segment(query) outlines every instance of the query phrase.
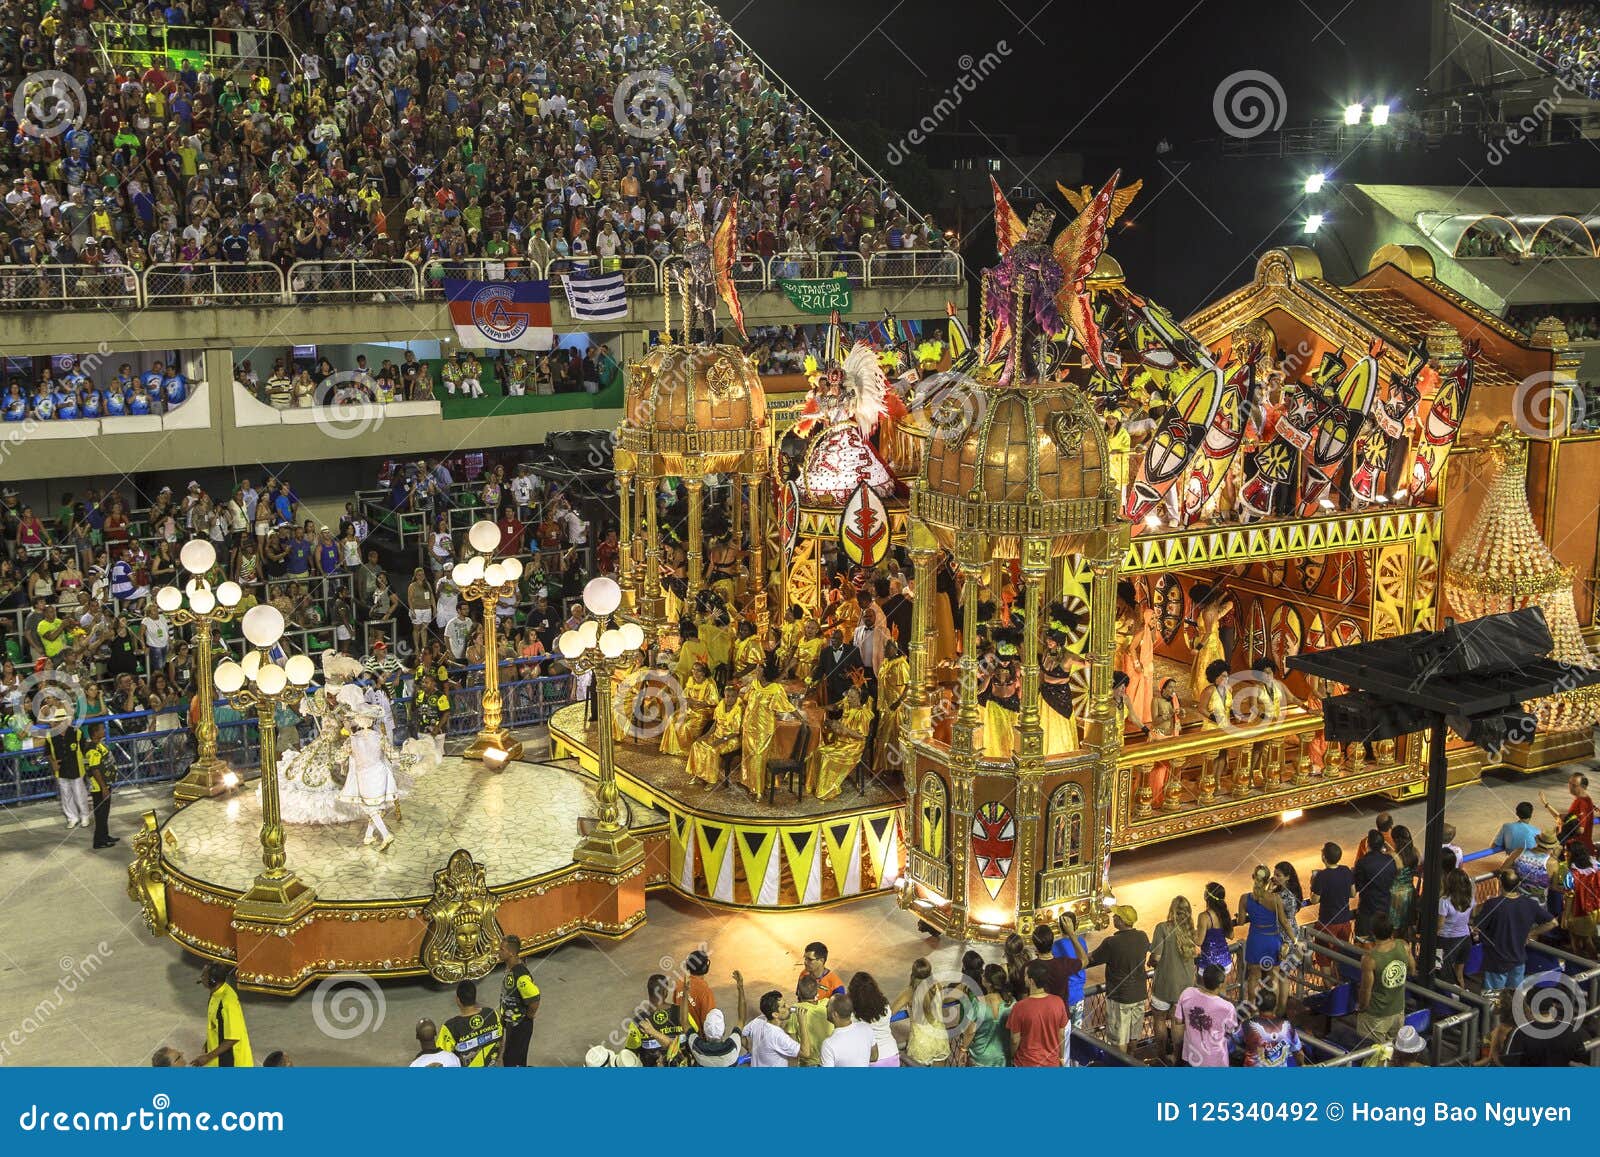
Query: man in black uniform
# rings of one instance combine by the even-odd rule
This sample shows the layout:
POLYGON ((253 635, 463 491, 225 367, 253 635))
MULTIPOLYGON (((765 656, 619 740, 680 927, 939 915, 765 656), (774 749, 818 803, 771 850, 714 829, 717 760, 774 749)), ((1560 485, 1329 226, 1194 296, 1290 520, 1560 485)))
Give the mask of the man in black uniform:
POLYGON ((111 836, 108 831, 112 769, 112 754, 106 742, 104 724, 95 724, 90 730, 91 742, 83 753, 85 773, 92 802, 94 829, 93 847, 98 850, 111 847, 120 842, 119 838, 111 836))
POLYGON ((463 1067, 488 1067, 498 1065, 502 1034, 501 1020, 497 1012, 477 1005, 477 986, 472 980, 463 980, 457 985, 456 996, 459 1013, 445 1021, 439 1031, 437 1043, 440 1049, 454 1051, 463 1067))
POLYGON ((526 1067, 533 1021, 540 1003, 540 991, 520 957, 521 939, 514 935, 505 935, 500 943, 499 956, 505 967, 501 990, 500 1017, 504 1028, 503 1067, 526 1067))
POLYGON ((68 719, 58 733, 51 734, 48 739, 47 749, 52 770, 56 778, 61 805, 69 828, 77 826, 89 827, 91 823, 91 808, 88 784, 84 777, 85 769, 82 731, 68 719))

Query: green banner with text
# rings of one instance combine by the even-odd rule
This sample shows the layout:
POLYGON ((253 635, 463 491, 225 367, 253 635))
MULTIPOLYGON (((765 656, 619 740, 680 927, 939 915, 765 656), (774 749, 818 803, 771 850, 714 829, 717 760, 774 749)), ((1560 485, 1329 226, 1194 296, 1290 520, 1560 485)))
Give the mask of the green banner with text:
POLYGON ((780 279, 780 283, 792 305, 800 311, 815 314, 826 314, 835 311, 846 312, 851 309, 851 289, 848 279, 841 277, 822 279, 780 279))

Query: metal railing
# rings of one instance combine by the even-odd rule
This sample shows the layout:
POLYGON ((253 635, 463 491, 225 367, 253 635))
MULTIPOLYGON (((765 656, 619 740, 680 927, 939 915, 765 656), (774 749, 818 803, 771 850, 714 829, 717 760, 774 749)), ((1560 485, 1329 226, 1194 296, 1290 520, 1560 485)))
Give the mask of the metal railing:
POLYGON ((963 275, 960 254, 952 250, 885 250, 872 254, 867 269, 867 284, 880 287, 895 286, 915 286, 928 283, 960 285, 963 275))
POLYGON ((297 73, 300 69, 298 52, 279 32, 265 29, 153 24, 120 20, 92 22, 91 27, 102 60, 109 64, 134 62, 143 63, 147 57, 164 64, 188 54, 202 54, 210 61, 234 68, 255 71, 271 63, 274 72, 286 66, 297 73))
POLYGON ((340 302, 367 302, 378 303, 416 299, 420 296, 419 269, 407 260, 316 260, 296 261, 287 273, 287 291, 298 304, 318 304, 340 302))
MULTIPOLYGON (((140 275, 126 265, 0 266, 0 310, 186 308, 440 300, 445 278, 488 281, 561 280, 577 268, 597 275, 621 270, 631 294, 655 294, 675 285, 674 272, 683 262, 677 255, 661 261, 641 255, 606 258, 588 255, 551 258, 546 264, 519 257, 432 259, 421 264, 400 260, 309 260, 293 262, 286 273, 271 262, 157 263, 140 275)), ((764 260, 754 253, 740 254, 732 275, 742 293, 781 291, 780 280, 842 277, 854 287, 910 288, 932 285, 960 286, 964 275, 960 255, 951 250, 886 250, 867 257, 856 251, 790 251, 764 260)))
POLYGON ((150 307, 188 308, 218 305, 256 306, 281 304, 285 299, 285 283, 283 273, 277 266, 267 262, 243 262, 239 263, 164 263, 151 266, 144 276, 145 304, 150 307))
MULTIPOLYGON (((160 716, 171 712, 143 712, 85 717, 79 726, 105 725, 113 762, 113 785, 143 784, 181 779, 195 756, 193 737, 187 724, 177 728, 159 727, 160 716)), ((546 723, 553 712, 570 702, 573 676, 565 674, 503 680, 500 686, 505 725, 520 728, 546 723)), ((42 737, 30 745, 0 752, 0 806, 46 800, 58 792, 42 737)), ((242 717, 223 701, 216 706, 218 757, 240 772, 259 768, 259 750, 255 718, 242 717)), ((482 685, 473 685, 449 690, 450 711, 445 721, 447 736, 458 737, 473 734, 482 726, 482 685)), ((284 707, 278 714, 280 751, 311 739, 311 721, 284 707)), ((412 735, 412 698, 406 697, 393 701, 397 743, 412 735)))
POLYGON ((70 264, 66 265, 0 266, 0 310, 117 309, 136 309, 143 305, 142 288, 139 276, 131 267, 121 264, 98 265, 70 264))

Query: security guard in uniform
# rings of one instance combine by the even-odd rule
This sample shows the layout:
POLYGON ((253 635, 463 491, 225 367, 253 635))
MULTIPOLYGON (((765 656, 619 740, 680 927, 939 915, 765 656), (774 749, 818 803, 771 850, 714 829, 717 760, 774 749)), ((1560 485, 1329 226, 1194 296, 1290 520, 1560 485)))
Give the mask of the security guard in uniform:
POLYGON ((91 743, 83 752, 85 775, 91 797, 94 826, 93 848, 98 849, 109 848, 121 841, 110 835, 108 830, 111 794, 112 755, 106 740, 105 724, 95 724, 91 730, 91 743))
POLYGON ((206 1051, 190 1063, 197 1067, 253 1067, 253 1055, 239 997, 233 983, 232 970, 225 964, 209 963, 203 969, 200 983, 205 984, 210 991, 207 1013, 206 1051))
POLYGON ((459 1014, 445 1021, 439 1031, 437 1042, 438 1048, 454 1051, 463 1067, 489 1067, 498 1065, 502 1036, 502 1024, 497 1011, 478 1006, 476 984, 470 980, 463 980, 457 985, 456 994, 459 1014))
POLYGON ((532 1022, 540 1004, 540 991, 520 958, 521 942, 516 935, 506 935, 502 939, 499 949, 500 960, 505 966, 501 989, 500 1016, 504 1028, 503 1067, 527 1067, 527 1057, 531 1040, 532 1022))

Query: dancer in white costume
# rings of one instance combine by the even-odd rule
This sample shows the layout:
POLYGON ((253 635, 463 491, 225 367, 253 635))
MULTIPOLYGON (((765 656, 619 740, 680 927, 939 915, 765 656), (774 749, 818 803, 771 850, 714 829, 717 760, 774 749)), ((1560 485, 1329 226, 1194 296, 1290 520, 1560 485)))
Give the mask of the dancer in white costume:
POLYGON ((384 753, 385 737, 379 728, 383 718, 381 709, 375 705, 364 703, 352 710, 349 740, 349 769, 344 786, 340 793, 340 800, 360 808, 369 820, 362 843, 370 844, 378 840, 378 851, 387 850, 394 838, 384 823, 383 811, 399 799, 399 789, 392 765, 384 753))
POLYGON ((371 724, 382 718, 380 704, 369 704, 363 689, 350 681, 361 675, 361 663, 347 656, 325 653, 323 657, 324 686, 306 697, 301 709, 318 720, 319 734, 302 748, 282 753, 278 768, 281 817, 288 824, 338 824, 368 820, 368 836, 377 830, 368 811, 360 802, 361 784, 351 789, 355 735, 363 731, 372 738, 361 742, 370 752, 375 741, 377 757, 386 766, 394 789, 384 808, 408 794, 415 778, 437 767, 441 759, 430 738, 410 739, 397 751, 379 726, 371 724), (358 710, 367 714, 369 721, 364 729, 356 719, 358 710))

